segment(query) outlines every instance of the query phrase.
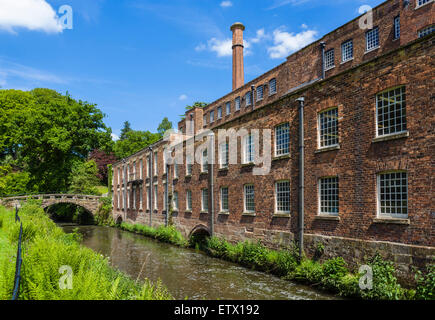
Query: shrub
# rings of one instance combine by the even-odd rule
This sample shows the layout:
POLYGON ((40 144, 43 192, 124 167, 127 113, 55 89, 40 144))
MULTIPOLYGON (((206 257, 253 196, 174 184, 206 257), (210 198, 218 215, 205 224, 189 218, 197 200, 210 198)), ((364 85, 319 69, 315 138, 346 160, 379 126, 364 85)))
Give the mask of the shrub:
POLYGON ((295 270, 287 276, 288 279, 295 280, 304 283, 308 283, 317 285, 321 283, 322 278, 323 274, 323 270, 321 264, 312 260, 304 259, 300 264, 296 266, 295 270))
POLYGON ((328 260, 322 265, 322 286, 327 289, 332 290, 337 290, 338 292, 339 285, 343 277, 347 275, 348 273, 347 265, 343 258, 340 257, 328 260))
POLYGON ((416 276, 416 280, 417 286, 415 294, 415 298, 421 300, 435 300, 435 265, 434 264, 427 266, 427 271, 425 275, 418 269, 416 276))

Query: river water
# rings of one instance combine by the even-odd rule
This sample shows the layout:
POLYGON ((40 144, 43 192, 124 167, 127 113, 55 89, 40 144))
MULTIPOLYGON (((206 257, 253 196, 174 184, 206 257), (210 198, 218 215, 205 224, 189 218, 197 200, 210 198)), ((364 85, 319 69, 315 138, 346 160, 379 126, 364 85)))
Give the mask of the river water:
POLYGON ((265 273, 254 271, 223 260, 212 258, 197 250, 181 248, 166 244, 138 235, 114 228, 94 226, 63 225, 65 232, 71 232, 75 227, 83 236, 83 244, 97 252, 109 257, 111 264, 134 279, 146 277, 155 282, 159 278, 177 300, 186 298, 197 300, 206 299, 217 300, 215 299, 265 300, 336 299, 334 296, 319 292, 309 287, 296 284, 265 273))

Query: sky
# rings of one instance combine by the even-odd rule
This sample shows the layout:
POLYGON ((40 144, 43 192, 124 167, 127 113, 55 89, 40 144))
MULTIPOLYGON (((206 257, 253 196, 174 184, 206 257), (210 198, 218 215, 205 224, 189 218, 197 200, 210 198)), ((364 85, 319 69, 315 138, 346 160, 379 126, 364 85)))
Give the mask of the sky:
POLYGON ((158 125, 165 116, 173 122, 175 129, 186 106, 196 101, 213 102, 232 90, 231 24, 241 21, 245 26, 245 82, 250 81, 285 61, 287 56, 347 22, 359 16, 358 10, 362 5, 376 6, 384 1, 377 0, 212 0, 0 0, 0 88, 27 90, 43 87, 70 94, 73 98, 96 104, 106 115, 105 124, 113 129, 114 139, 119 135, 125 121, 129 121, 133 129, 156 131, 158 125))

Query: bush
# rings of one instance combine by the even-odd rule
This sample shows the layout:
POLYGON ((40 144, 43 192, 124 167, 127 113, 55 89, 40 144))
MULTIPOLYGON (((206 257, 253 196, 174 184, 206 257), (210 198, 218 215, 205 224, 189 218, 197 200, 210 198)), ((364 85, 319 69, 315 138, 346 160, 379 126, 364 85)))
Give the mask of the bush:
POLYGON ((154 238, 160 241, 173 244, 179 246, 184 246, 182 247, 188 246, 188 242, 177 229, 173 226, 165 227, 167 226, 160 226, 156 229, 145 225, 139 224, 133 224, 122 222, 120 226, 121 229, 131 232, 154 238))
POLYGON ((368 265, 370 265, 373 271, 373 288, 370 290, 361 290, 361 297, 365 299, 376 300, 396 300, 405 298, 405 291, 406 290, 402 289, 395 276, 395 270, 394 266, 392 262, 383 260, 379 254, 376 254, 373 258, 368 261, 368 265))
POLYGON ((346 276, 349 272, 347 268, 347 264, 342 257, 332 259, 328 260, 322 265, 322 285, 325 289, 337 291, 342 280, 342 278, 346 276))
POLYGON ((323 270, 321 264, 312 260, 304 259, 300 264, 296 266, 295 270, 288 275, 286 279, 295 280, 303 283, 319 285, 321 282, 323 274, 323 270))
POLYGON ((102 197, 104 198, 100 198, 100 203, 94 218, 97 224, 101 226, 103 225, 106 226, 115 226, 115 222, 111 214, 112 212, 112 198, 110 197, 102 197))
POLYGON ((435 300, 435 265, 433 264, 428 266, 427 265, 427 270, 426 274, 424 274, 418 270, 416 276, 417 287, 416 289, 415 298, 419 300, 435 300))

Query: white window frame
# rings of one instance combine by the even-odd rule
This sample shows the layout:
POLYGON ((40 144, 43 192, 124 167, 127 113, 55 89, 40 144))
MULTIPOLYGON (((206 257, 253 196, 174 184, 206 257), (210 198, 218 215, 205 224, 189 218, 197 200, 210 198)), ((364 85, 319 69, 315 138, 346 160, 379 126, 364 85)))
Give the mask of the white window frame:
POLYGON ((430 25, 423 28, 418 31, 418 38, 421 38, 426 36, 434 32, 435 30, 435 23, 434 25, 430 25))
POLYGON ((246 184, 243 186, 244 204, 244 213, 255 213, 255 189, 254 184, 246 184), (247 189, 248 187, 252 187, 252 194, 253 200, 252 198, 254 208, 252 209, 254 210, 249 209, 248 211, 247 206, 247 189))
POLYGON ((178 193, 179 192, 175 191, 174 190, 172 200, 173 204, 171 205, 173 205, 173 209, 176 211, 178 211, 179 207, 179 204, 178 193))
POLYGON ((151 189, 149 184, 147 184, 146 187, 146 209, 149 210, 150 208, 150 190, 151 192, 150 188, 151 189))
POLYGON ((201 173, 208 173, 208 149, 206 148, 202 151, 201 164, 201 173), (206 156, 203 155, 206 154, 206 156))
POLYGON ((280 214, 290 214, 291 210, 291 189, 290 180, 280 180, 275 182, 275 213, 280 214), (288 210, 280 210, 278 209, 279 205, 278 200, 278 187, 280 183, 287 183, 288 185, 288 210))
POLYGON ((275 157, 285 156, 290 154, 290 126, 289 122, 285 122, 275 126, 275 136, 274 151, 275 157), (287 152, 283 152, 278 150, 278 143, 279 139, 278 134, 278 130, 284 126, 287 126, 288 128, 288 133, 287 131, 288 137, 288 147, 287 145, 288 150, 287 152))
POLYGON ((257 102, 263 100, 264 98, 264 85, 259 85, 256 90, 256 100, 257 102))
POLYGON ((341 48, 342 59, 342 63, 353 60, 354 56, 353 40, 351 39, 342 43, 341 48), (349 57, 349 52, 351 53, 349 57))
POLYGON ((217 109, 217 119, 222 119, 222 106, 219 106, 217 109))
POLYGON ((245 106, 247 107, 252 105, 252 91, 248 91, 245 95, 245 106))
POLYGON ((220 212, 223 213, 228 213, 229 211, 229 188, 226 186, 224 186, 220 188, 220 212), (223 190, 226 189, 226 203, 227 207, 226 210, 223 206, 223 190))
POLYGON ((166 198, 167 200, 167 193, 166 182, 164 182, 163 185, 163 210, 166 211, 167 209, 166 198))
POLYGON ((213 123, 214 121, 214 110, 211 110, 210 113, 210 123, 213 123))
POLYGON ((226 115, 232 114, 231 113, 231 102, 227 102, 226 105, 226 115))
POLYGON ((409 173, 405 170, 389 170, 391 171, 386 171, 377 173, 376 177, 377 183, 377 187, 376 191, 377 195, 377 217, 380 218, 388 218, 407 219, 409 214, 409 186, 408 188, 409 182, 409 173), (393 173, 406 173, 406 203, 407 201, 406 209, 407 213, 403 214, 381 213, 381 185, 380 187, 381 181, 381 175, 385 175, 393 173))
POLYGON ((143 159, 140 159, 140 165, 139 163, 140 167, 139 169, 140 171, 140 177, 138 178, 143 179, 143 159))
POLYGON ((153 209, 157 211, 158 209, 158 184, 154 184, 153 197, 154 195, 154 207, 153 209))
POLYGON ((191 190, 187 190, 186 193, 186 211, 192 211, 192 192, 191 190))
POLYGON ((393 27, 394 25, 394 40, 400 39, 401 27, 400 19, 400 15, 396 16, 394 19, 393 27))
POLYGON ((186 156, 186 176, 192 176, 193 169, 193 165, 192 160, 190 156, 186 156))
POLYGON ((402 108, 405 108, 405 117, 404 115, 405 121, 405 129, 403 130, 391 133, 391 127, 389 133, 379 134, 379 102, 378 98, 379 96, 388 92, 394 91, 398 89, 402 89, 402 87, 404 91, 403 94, 406 98, 406 86, 402 85, 402 86, 393 87, 383 91, 376 94, 376 106, 375 117, 376 117, 375 121, 376 137, 385 137, 397 135, 402 133, 406 133, 408 131, 407 127, 408 123, 407 124, 406 104, 406 100, 402 101, 402 105, 404 102, 405 106, 402 108))
POLYGON ((366 32, 365 36, 366 40, 366 53, 377 49, 380 48, 380 38, 379 29, 376 25, 376 27, 374 27, 370 30, 366 32), (377 46, 374 46, 369 48, 369 38, 371 34, 372 34, 375 33, 377 34, 377 46))
POLYGON ((270 80, 269 83, 268 88, 269 86, 269 96, 270 96, 277 93, 277 82, 276 78, 274 78, 270 80), (274 83, 274 86, 270 85, 273 83, 274 83), (275 89, 273 90, 272 91, 272 86, 275 89))
POLYGON ((207 115, 206 113, 203 117, 203 126, 206 126, 207 124, 207 115))
POLYGON ((340 142, 339 139, 339 121, 338 112, 338 107, 333 107, 323 110, 318 113, 318 128, 317 132, 318 140, 318 148, 319 150, 323 149, 328 148, 338 147, 340 142), (337 135, 337 142, 335 143, 322 146, 322 132, 321 127, 322 129, 321 122, 321 116, 329 112, 333 111, 333 109, 337 111, 336 129, 337 135))
POLYGON ((175 162, 173 166, 174 168, 174 179, 178 179, 179 177, 179 171, 178 166, 175 162))
POLYGON ((421 8, 422 7, 434 1, 435 0, 416 0, 416 5, 415 9, 421 8))
POLYGON ((208 197, 208 190, 207 188, 203 188, 202 190, 201 188, 201 211, 204 212, 208 212, 209 208, 208 197), (207 206, 204 205, 207 204, 207 206))
MULTIPOLYGON (((337 176, 325 176, 327 177, 322 177, 318 179, 318 215, 323 216, 339 216, 340 206, 339 196, 340 192, 339 181, 339 177, 337 176), (337 212, 326 212, 322 211, 322 182, 326 179, 337 179, 337 212)), ((327 200, 331 201, 333 200, 329 199, 327 200)))
POLYGON ((324 55, 325 71, 335 68, 335 52, 334 48, 330 48, 332 49, 327 50, 324 55))
POLYGON ((229 164, 229 144, 228 142, 224 142, 219 145, 219 164, 221 169, 228 168, 229 164))
POLYGON ((153 163, 154 171, 154 176, 158 176, 158 152, 154 152, 154 159, 153 163))
POLYGON ((120 209, 120 189, 117 189, 117 208, 120 209))
POLYGON ((254 163, 255 159, 255 144, 253 140, 253 136, 252 134, 248 134, 244 136, 243 143, 243 164, 249 164, 254 163), (250 149, 249 151, 249 147, 250 145, 250 149))
POLYGON ((241 104, 240 97, 236 97, 235 100, 235 111, 239 111, 241 106, 241 104))
POLYGON ((150 176, 151 171, 150 160, 150 155, 147 156, 147 162, 146 160, 147 165, 146 174, 147 174, 147 178, 151 177, 150 176))

